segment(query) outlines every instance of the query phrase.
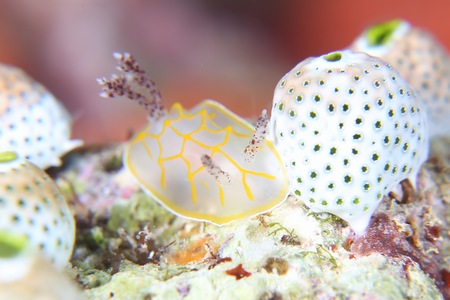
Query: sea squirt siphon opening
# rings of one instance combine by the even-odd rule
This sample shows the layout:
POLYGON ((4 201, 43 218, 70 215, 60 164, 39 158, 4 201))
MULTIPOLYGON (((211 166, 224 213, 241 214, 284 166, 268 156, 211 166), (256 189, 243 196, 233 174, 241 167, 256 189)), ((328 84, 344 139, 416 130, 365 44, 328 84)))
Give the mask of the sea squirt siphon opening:
POLYGON ((326 61, 333 62, 339 61, 342 57, 342 54, 339 52, 334 52, 330 53, 324 56, 324 58, 326 61))

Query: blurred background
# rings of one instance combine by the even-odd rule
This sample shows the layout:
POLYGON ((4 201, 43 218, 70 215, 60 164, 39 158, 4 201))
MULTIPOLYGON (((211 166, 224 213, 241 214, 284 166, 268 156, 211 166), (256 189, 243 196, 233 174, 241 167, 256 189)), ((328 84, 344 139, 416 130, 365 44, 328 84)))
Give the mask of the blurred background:
POLYGON ((96 77, 109 77, 115 70, 115 61, 111 54, 116 51, 132 53, 157 83, 167 106, 180 101, 184 107, 191 107, 205 98, 217 100, 240 115, 249 118, 257 118, 262 108, 270 108, 274 88, 279 79, 300 61, 309 56, 315 56, 346 47, 368 25, 394 18, 403 18, 431 32, 446 48, 450 49, 450 0, 425 1, 421 0, 379 0, 375 1, 341 0, 337 1, 325 0, 305 1, 281 0, 40 0, 2 0, 0 4, 0 62, 17 65, 43 84, 63 102, 73 117, 75 138, 82 138, 88 143, 100 143, 124 140, 146 123, 145 114, 136 104, 120 99, 103 99, 98 96, 100 89, 96 82, 96 77))

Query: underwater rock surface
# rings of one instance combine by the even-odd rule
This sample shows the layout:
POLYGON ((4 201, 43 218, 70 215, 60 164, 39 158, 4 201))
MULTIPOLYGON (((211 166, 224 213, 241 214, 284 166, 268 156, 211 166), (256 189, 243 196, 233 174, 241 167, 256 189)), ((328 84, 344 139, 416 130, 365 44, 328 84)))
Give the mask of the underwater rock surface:
POLYGON ((432 155, 421 171, 418 194, 405 181, 398 191, 385 198, 373 218, 366 233, 357 238, 345 222, 327 213, 318 214, 310 212, 304 205, 292 197, 271 212, 220 227, 207 223, 193 221, 174 216, 141 191, 121 164, 121 145, 104 148, 81 150, 66 157, 64 168, 50 170, 61 189, 72 202, 77 221, 77 240, 73 257, 71 274, 83 288, 83 298, 88 299, 370 299, 449 299, 450 260, 448 255, 450 246, 448 237, 450 218, 450 140, 439 140, 433 142, 432 155))

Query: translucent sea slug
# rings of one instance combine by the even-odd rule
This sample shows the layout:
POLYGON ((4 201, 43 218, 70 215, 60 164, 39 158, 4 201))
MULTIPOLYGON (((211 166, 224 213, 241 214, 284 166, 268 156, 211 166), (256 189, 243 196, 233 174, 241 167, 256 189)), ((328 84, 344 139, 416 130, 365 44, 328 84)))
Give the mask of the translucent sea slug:
MULTIPOLYGON (((30 254, 39 254, 59 268, 66 266, 72 254, 75 237, 75 221, 64 197, 50 177, 43 171, 33 164, 21 158, 14 152, 0 152, 0 188, 2 196, 0 198, 0 247, 7 237, 15 236, 13 245, 25 238, 30 254)), ((24 242, 19 243, 23 248, 24 242)))
POLYGON ((334 214, 347 221, 356 233, 363 233, 371 217, 384 195, 401 181, 407 178, 414 184, 420 166, 426 160, 428 153, 427 121, 421 103, 406 81, 392 68, 381 60, 362 53, 344 51, 307 59, 297 65, 281 79, 275 90, 271 120, 269 126, 270 136, 284 159, 291 182, 291 193, 316 212, 326 212, 334 214))
POLYGON ((149 114, 149 121, 146 127, 138 133, 127 143, 124 154, 124 161, 128 169, 146 192, 175 214, 192 219, 208 221, 219 225, 267 211, 284 201, 288 193, 288 178, 282 161, 272 142, 263 139, 268 119, 264 112, 259 121, 257 130, 245 121, 218 103, 207 100, 188 111, 176 102, 167 113, 162 104, 161 96, 152 81, 129 54, 116 54, 119 64, 119 70, 124 72, 125 76, 115 76, 111 80, 98 79, 104 90, 103 96, 110 97, 125 95, 129 98, 137 101, 146 108, 149 114))
POLYGON ((377 56, 392 65, 411 85, 420 95, 425 103, 427 111, 429 123, 430 136, 434 137, 444 135, 450 136, 450 58, 443 47, 428 33, 420 28, 412 27, 408 22, 400 20, 394 20, 372 26, 363 32, 353 43, 349 48, 355 51, 361 51, 373 56, 377 56))
POLYGON ((12 66, 0 65, 0 151, 11 150, 18 152, 22 156, 42 168, 61 165, 60 156, 74 148, 81 145, 81 140, 70 140, 70 117, 62 105, 56 100, 52 94, 41 85, 28 76, 21 70, 12 66))

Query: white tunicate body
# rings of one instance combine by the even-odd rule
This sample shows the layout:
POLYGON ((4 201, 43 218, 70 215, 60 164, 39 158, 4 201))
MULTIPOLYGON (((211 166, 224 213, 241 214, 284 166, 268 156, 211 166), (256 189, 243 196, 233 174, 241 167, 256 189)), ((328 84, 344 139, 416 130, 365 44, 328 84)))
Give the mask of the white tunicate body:
MULTIPOLYGON (((404 21, 400 21, 386 40, 379 44, 373 44, 369 43, 368 35, 371 29, 366 31, 354 41, 350 47, 351 50, 364 52, 370 55, 378 57, 383 60, 392 65, 400 74, 417 92, 424 101, 428 116, 430 137, 450 136, 450 119, 448 116, 450 112, 450 58, 444 48, 434 39, 432 35, 419 28, 414 27, 404 21)), ((382 29, 385 24, 383 23, 372 27, 382 29)), ((386 34, 381 29, 379 34, 386 34)))
POLYGON ((380 60, 361 53, 342 51, 339 57, 326 57, 310 58, 300 63, 282 78, 275 89, 271 120, 269 126, 270 135, 284 160, 291 182, 290 189, 292 194, 316 212, 326 212, 334 214, 349 222, 355 232, 362 233, 384 195, 402 180, 408 178, 415 184, 417 172, 428 156, 428 138, 426 121, 421 102, 406 82, 397 72, 380 60))
POLYGON ((26 235, 29 245, 31 254, 39 254, 59 268, 66 266, 71 256, 75 240, 75 222, 65 198, 50 177, 42 170, 24 159, 18 158, 8 162, 0 161, 0 231, 26 235))
POLYGON ((36 82, 19 69, 9 66, 0 65, 0 151, 15 151, 25 158, 42 168, 61 165, 60 157, 67 152, 76 147, 80 146, 82 142, 78 140, 70 140, 71 123, 69 115, 63 106, 43 86, 36 82))

